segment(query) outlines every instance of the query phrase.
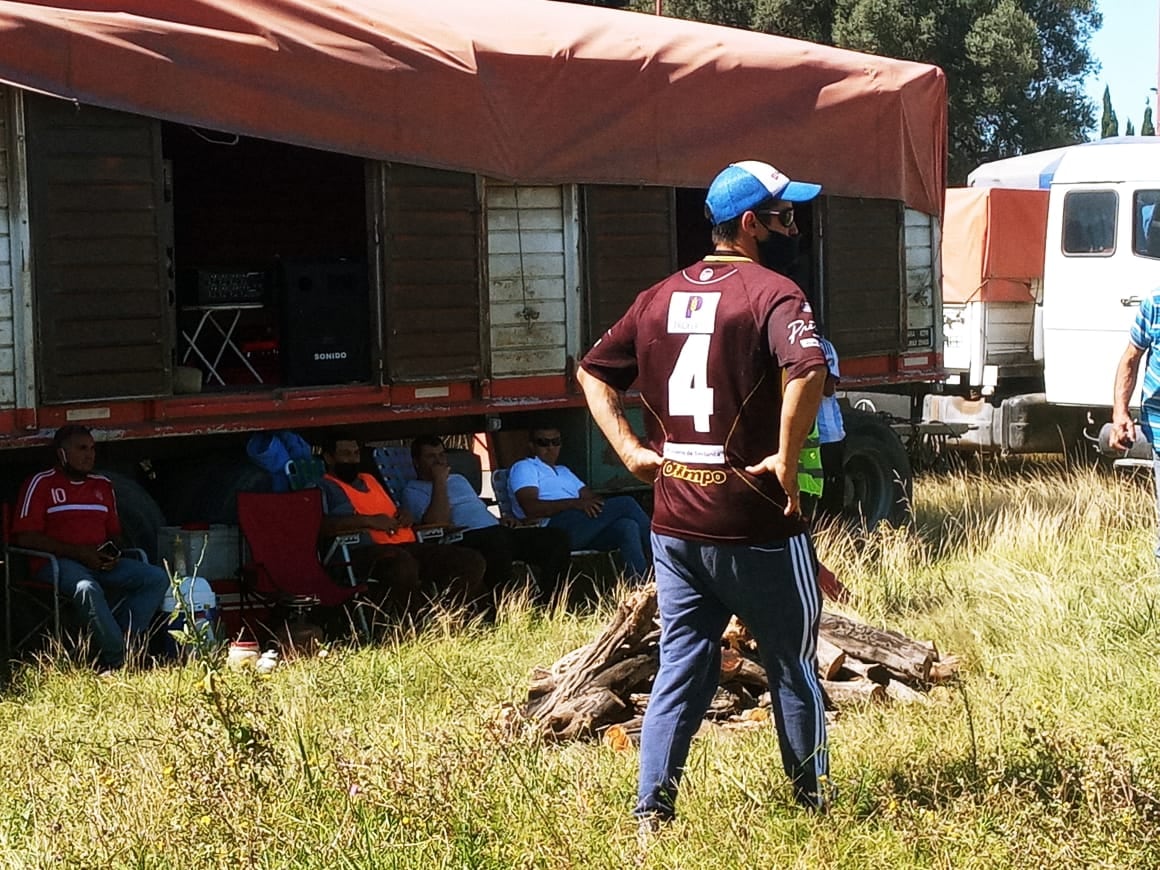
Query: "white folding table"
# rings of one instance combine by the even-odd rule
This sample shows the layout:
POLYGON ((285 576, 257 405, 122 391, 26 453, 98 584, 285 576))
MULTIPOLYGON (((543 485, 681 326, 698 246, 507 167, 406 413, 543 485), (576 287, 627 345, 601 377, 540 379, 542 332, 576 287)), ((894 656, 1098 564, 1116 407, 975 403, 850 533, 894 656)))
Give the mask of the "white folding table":
POLYGON ((200 312, 200 317, 191 334, 182 329, 182 336, 188 344, 181 363, 187 363, 192 353, 205 367, 207 380, 214 379, 224 387, 225 383, 218 370, 226 351, 232 352, 260 385, 264 380, 232 338, 244 311, 264 308, 261 302, 186 306, 182 308, 182 312, 200 312), (206 326, 212 326, 221 339, 221 343, 211 361, 197 342, 205 342, 205 336, 212 334, 206 326))

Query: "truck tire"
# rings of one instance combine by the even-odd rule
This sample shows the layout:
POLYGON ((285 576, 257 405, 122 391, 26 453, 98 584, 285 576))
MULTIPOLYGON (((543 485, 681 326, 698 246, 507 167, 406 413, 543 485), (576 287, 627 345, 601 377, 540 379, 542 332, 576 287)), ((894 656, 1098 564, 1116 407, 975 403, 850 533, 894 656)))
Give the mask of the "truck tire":
POLYGON ((165 521, 161 509, 141 484, 125 473, 113 471, 100 471, 112 482, 117 501, 117 507, 124 537, 129 546, 143 549, 151 563, 156 564, 158 534, 165 521))
POLYGON ((274 489, 272 476, 244 457, 212 466, 206 470, 204 482, 198 489, 193 504, 194 520, 204 523, 238 525, 237 494, 242 491, 269 492, 274 489))
POLYGON ((843 416, 846 432, 843 468, 845 481, 844 516, 871 528, 884 520, 893 525, 902 525, 909 520, 912 494, 912 471, 907 453, 899 437, 882 418, 858 410, 845 410, 843 416))

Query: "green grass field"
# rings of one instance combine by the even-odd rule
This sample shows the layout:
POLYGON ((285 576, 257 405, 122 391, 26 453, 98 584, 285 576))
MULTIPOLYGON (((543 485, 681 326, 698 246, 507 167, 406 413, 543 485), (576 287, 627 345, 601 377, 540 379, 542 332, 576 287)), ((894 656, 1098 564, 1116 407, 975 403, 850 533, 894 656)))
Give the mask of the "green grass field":
POLYGON ((636 755, 596 744, 544 745, 527 732, 512 734, 497 723, 502 703, 522 700, 530 667, 547 664, 594 636, 608 615, 541 614, 514 605, 493 629, 442 624, 393 646, 332 650, 328 656, 285 663, 268 677, 222 671, 207 681, 199 663, 100 680, 88 671, 49 662, 21 669, 0 701, 0 865, 5 867, 376 868, 991 868, 1160 867, 1160 585, 1153 556, 1155 518, 1149 479, 997 464, 917 483, 912 529, 882 529, 855 539, 833 527, 820 530, 818 551, 855 594, 849 613, 935 643, 964 660, 960 683, 933 691, 928 705, 884 706, 846 712, 831 730, 833 776, 842 794, 829 817, 806 817, 789 800, 772 731, 708 734, 695 741, 676 822, 642 855, 629 814, 635 790, 636 755))

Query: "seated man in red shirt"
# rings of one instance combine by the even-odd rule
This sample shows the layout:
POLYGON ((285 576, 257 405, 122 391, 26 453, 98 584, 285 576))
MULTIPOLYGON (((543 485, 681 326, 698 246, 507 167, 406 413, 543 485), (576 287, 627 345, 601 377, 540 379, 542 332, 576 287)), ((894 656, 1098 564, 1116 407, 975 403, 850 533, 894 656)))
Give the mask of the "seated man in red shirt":
MULTIPOLYGON (((170 584, 163 568, 109 553, 120 551, 122 532, 112 485, 108 478, 92 473, 95 463, 95 443, 89 429, 72 423, 56 431, 53 442, 57 465, 32 477, 23 485, 11 534, 14 545, 51 553, 58 558, 60 595, 70 598, 92 630, 98 654, 98 666, 103 672, 124 666, 127 636, 138 639, 147 632, 170 584), (100 549, 109 541, 118 549, 100 549)), ((39 559, 32 567, 40 581, 52 582, 49 564, 39 559)))
POLYGON ((323 443, 323 459, 328 470, 321 483, 324 513, 322 532, 326 537, 358 533, 360 539, 351 549, 351 557, 357 576, 362 580, 375 580, 384 586, 382 602, 391 604, 399 614, 415 615, 423 599, 447 598, 451 604, 475 604, 483 600, 486 560, 473 550, 449 544, 419 543, 412 528, 413 519, 407 511, 398 507, 374 476, 360 472, 361 449, 358 440, 345 433, 334 433, 323 443))

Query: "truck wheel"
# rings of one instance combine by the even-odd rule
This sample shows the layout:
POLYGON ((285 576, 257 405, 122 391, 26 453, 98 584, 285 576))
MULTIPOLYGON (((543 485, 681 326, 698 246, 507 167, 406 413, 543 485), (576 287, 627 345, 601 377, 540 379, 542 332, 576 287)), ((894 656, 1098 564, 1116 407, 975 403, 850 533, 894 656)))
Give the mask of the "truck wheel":
POLYGON ((845 446, 843 467, 845 482, 844 515, 871 528, 883 520, 895 525, 901 525, 909 519, 912 493, 912 470, 907 453, 897 434, 879 417, 855 410, 845 410, 843 416, 847 435, 845 446))
POLYGON ((194 519, 203 523, 236 525, 238 521, 237 508, 237 493, 242 491, 269 492, 274 488, 271 475, 244 458, 219 464, 207 470, 204 482, 198 489, 193 505, 194 519))
POLYGON ((129 546, 143 549, 152 564, 157 564, 157 542, 159 531, 165 522, 161 509, 143 486, 130 476, 121 472, 103 471, 99 473, 109 478, 113 485, 117 501, 117 506, 124 536, 129 546))

